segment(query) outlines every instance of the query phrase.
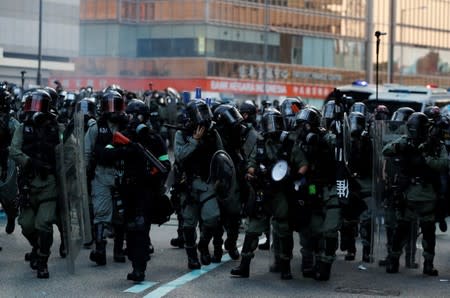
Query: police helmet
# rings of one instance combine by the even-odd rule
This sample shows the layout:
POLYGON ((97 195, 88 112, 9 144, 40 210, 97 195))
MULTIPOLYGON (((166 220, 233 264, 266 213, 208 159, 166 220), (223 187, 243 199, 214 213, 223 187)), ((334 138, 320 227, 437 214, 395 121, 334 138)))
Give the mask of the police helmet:
POLYGON ((113 84, 111 85, 110 85, 102 91, 104 92, 102 93, 108 93, 110 91, 114 91, 118 92, 122 97, 124 95, 124 91, 119 85, 113 84))
POLYGON ((150 115, 150 109, 142 100, 136 99, 132 99, 128 104, 125 111, 128 114, 142 115, 146 117, 149 117, 150 115))
POLYGON ((217 124, 222 125, 225 127, 234 127, 241 123, 243 121, 243 117, 242 116, 239 112, 234 106, 227 104, 222 104, 217 107, 214 111, 214 119, 217 124))
POLYGON ((190 125, 194 128, 197 126, 203 126, 209 129, 212 123, 213 116, 209 106, 204 102, 206 101, 199 99, 195 99, 197 100, 192 100, 187 104, 186 109, 186 113, 189 119, 190 125))
POLYGON ((286 98, 282 103, 280 108, 282 116, 285 123, 285 126, 287 130, 291 130, 295 128, 295 116, 299 111, 305 107, 305 105, 301 99, 297 98, 286 98))
POLYGON ((103 94, 101 101, 100 111, 103 113, 107 113, 124 112, 125 108, 125 106, 124 101, 122 96, 119 92, 112 90, 110 90, 103 94))
POLYGON ((420 112, 413 112, 409 117, 406 124, 408 137, 416 141, 421 141, 421 142, 425 141, 428 135, 428 131, 430 123, 428 118, 424 113, 420 112))
POLYGON ((246 113, 250 115, 256 115, 257 111, 257 108, 255 104, 250 100, 246 100, 239 106, 239 110, 241 114, 246 113))
POLYGON ((302 123, 309 123, 312 127, 317 128, 320 126, 320 122, 321 120, 320 115, 316 109, 310 107, 306 107, 298 113, 296 115, 296 122, 298 126, 302 123))
POLYGON ((359 112, 366 116, 368 112, 368 109, 366 105, 362 102, 355 102, 350 108, 349 112, 359 112))
POLYGON ((427 106, 424 110, 424 114, 431 120, 437 120, 440 118, 441 114, 440 108, 437 106, 427 106))
POLYGON ((43 88, 50 96, 51 99, 50 102, 51 107, 54 107, 54 109, 57 105, 59 96, 57 91, 53 88, 48 86, 43 88))
POLYGON ((40 89, 35 91, 34 91, 26 96, 23 111, 26 112, 34 112, 47 113, 50 111, 50 107, 51 97, 44 89, 40 89))
POLYGON ((413 109, 409 107, 400 107, 402 108, 398 108, 393 114, 391 118, 392 121, 406 122, 408 120, 409 116, 415 112, 414 109, 413 109))
POLYGON ((268 133, 273 133, 282 131, 284 129, 284 125, 282 116, 280 112, 276 109, 272 107, 268 107, 262 116, 261 124, 263 132, 267 134, 268 133))
POLYGON ((84 98, 78 102, 77 101, 76 108, 76 112, 79 112, 85 115, 92 116, 90 117, 95 117, 96 111, 96 109, 95 98, 89 97, 85 98, 84 98))

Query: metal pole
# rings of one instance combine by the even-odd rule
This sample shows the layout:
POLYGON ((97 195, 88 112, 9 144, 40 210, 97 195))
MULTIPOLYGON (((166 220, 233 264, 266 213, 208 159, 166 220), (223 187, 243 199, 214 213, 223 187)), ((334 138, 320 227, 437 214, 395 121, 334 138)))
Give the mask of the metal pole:
POLYGON ((375 32, 376 42, 376 98, 376 103, 378 106, 378 94, 379 76, 379 54, 380 40, 380 36, 382 35, 386 35, 386 33, 378 31, 375 32))
POLYGON ((23 93, 24 88, 25 74, 26 72, 27 71, 23 70, 21 72, 21 89, 23 93))
POLYGON ((365 55, 366 59, 366 63, 365 67, 366 71, 366 76, 365 80, 370 83, 373 82, 373 55, 372 34, 374 25, 373 22, 374 1, 372 0, 367 0, 367 5, 366 12, 367 16, 366 27, 366 34, 367 38, 365 43, 366 45, 366 51, 365 55))
POLYGON ((38 45, 38 60, 37 77, 36 84, 40 86, 41 84, 41 71, 42 51, 42 12, 43 0, 39 0, 39 22, 38 45))

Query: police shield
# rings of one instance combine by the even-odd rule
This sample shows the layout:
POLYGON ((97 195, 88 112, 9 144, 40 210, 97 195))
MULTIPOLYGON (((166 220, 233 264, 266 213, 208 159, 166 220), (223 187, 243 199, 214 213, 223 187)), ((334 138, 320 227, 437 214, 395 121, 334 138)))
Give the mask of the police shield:
POLYGON ((7 173, 5 181, 0 180, 0 202, 5 210, 9 209, 11 210, 16 208, 17 204, 17 195, 18 191, 17 178, 17 169, 14 161, 8 159, 7 166, 7 173))
POLYGON ((58 185, 58 202, 63 235, 63 240, 67 250, 67 263, 69 272, 74 274, 74 263, 76 258, 83 243, 90 242, 92 237, 91 230, 86 173, 86 166, 84 158, 84 114, 80 112, 76 112, 73 119, 74 125, 73 132, 62 141, 56 149, 58 185))
POLYGON ((210 177, 207 181, 214 186, 218 200, 227 200, 230 196, 234 194, 237 186, 236 175, 234 164, 230 156, 226 152, 222 150, 217 150, 214 154, 211 160, 210 167, 210 177))
POLYGON ((371 244, 373 255, 380 253, 382 257, 386 255, 385 244, 389 247, 391 240, 393 229, 395 225, 395 207, 392 199, 395 188, 396 164, 395 158, 384 157, 382 152, 385 145, 397 139, 406 133, 406 126, 404 122, 398 121, 375 120, 371 129, 373 152, 373 169, 372 192, 372 197, 369 208, 371 214, 372 228, 371 235, 372 242, 371 244), (383 232, 387 232, 383 238, 383 232))

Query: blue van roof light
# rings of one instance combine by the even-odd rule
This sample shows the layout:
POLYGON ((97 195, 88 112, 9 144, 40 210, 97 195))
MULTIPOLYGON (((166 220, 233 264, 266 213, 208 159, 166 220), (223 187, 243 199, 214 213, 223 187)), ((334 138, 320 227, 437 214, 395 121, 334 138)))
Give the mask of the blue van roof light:
POLYGON ((363 80, 357 80, 351 83, 353 84, 351 85, 356 86, 368 86, 368 85, 367 81, 363 80))

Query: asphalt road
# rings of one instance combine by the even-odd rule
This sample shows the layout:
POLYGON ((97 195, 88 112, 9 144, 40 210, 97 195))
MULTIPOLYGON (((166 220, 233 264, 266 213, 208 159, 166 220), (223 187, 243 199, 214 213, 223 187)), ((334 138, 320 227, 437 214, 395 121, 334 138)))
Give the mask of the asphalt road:
MULTIPOLYGON (((14 234, 8 235, 4 232, 5 219, 0 217, 0 246, 4 247, 0 254, 0 297, 206 297, 362 297, 366 296, 419 297, 448 297, 450 292, 450 238, 448 234, 438 233, 438 242, 435 265, 440 273, 438 277, 423 276, 421 269, 405 269, 402 262, 399 274, 389 275, 385 273, 383 268, 373 264, 364 264, 362 268, 360 250, 357 254, 357 260, 352 262, 344 261, 344 252, 337 251, 337 260, 333 266, 331 281, 321 282, 303 278, 300 271, 300 261, 298 236, 295 235, 294 257, 292 264, 293 280, 282 281, 277 274, 267 272, 271 259, 270 253, 266 251, 257 251, 251 267, 251 274, 249 279, 232 278, 228 272, 239 262, 230 261, 226 254, 222 263, 204 267, 200 270, 191 271, 187 269, 185 250, 170 247, 169 240, 176 235, 176 221, 172 220, 165 225, 152 227, 151 235, 155 250, 147 270, 146 281, 138 285, 126 280, 126 275, 131 269, 131 263, 114 263, 112 257, 112 239, 107 246, 108 254, 107 265, 100 268, 89 260, 89 250, 82 249, 76 261, 76 269, 75 274, 68 273, 66 260, 60 258, 58 252, 59 242, 59 234, 55 228, 55 240, 49 262, 50 280, 41 280, 36 278, 36 274, 24 260, 24 254, 31 249, 17 226, 14 234)), ((377 247, 376 258, 384 257, 384 248, 382 242, 377 247)), ((418 258, 422 264, 421 249, 418 248, 418 258)), ((243 233, 238 240, 242 243, 243 233)))

